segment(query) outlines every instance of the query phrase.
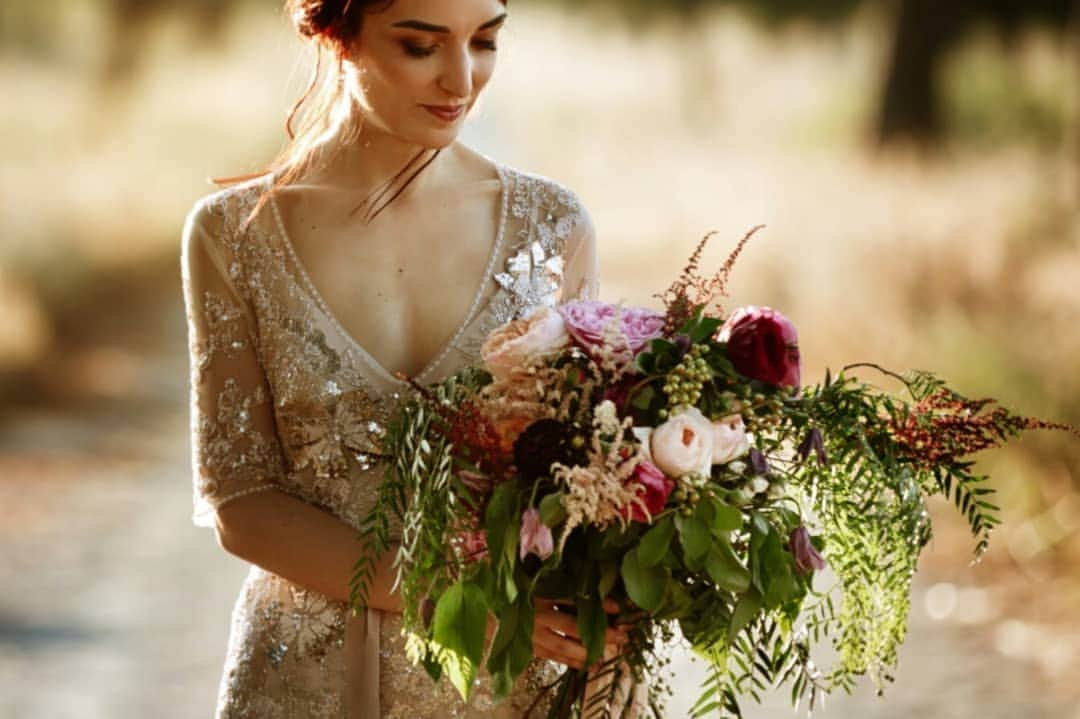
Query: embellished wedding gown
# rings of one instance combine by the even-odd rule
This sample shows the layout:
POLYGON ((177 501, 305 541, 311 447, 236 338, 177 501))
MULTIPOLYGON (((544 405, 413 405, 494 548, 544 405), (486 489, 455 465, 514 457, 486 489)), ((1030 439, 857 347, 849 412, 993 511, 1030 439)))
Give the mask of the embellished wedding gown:
MULTIPOLYGON (((373 504, 383 468, 373 460, 387 418, 408 387, 377 362, 336 320, 295 253, 276 202, 271 196, 248 226, 243 223, 273 179, 268 175, 203 197, 187 216, 181 261, 191 360, 191 430, 195 525, 212 528, 217 507, 257 491, 284 491, 316 506, 355 527, 373 504)), ((253 564, 235 604, 217 708, 218 719, 255 719, 520 717, 540 686, 554 677, 555 665, 535 659, 507 701, 495 704, 483 673, 468 707, 445 681, 437 686, 405 657, 399 615, 372 610, 349 620, 347 604, 294 584, 253 564)), ((486 270, 467 315, 439 354, 415 379, 432 383, 477 360, 480 343, 491 329, 539 306, 596 294, 595 243, 589 217, 574 194, 551 180, 494 163, 501 186, 501 214, 486 270)))

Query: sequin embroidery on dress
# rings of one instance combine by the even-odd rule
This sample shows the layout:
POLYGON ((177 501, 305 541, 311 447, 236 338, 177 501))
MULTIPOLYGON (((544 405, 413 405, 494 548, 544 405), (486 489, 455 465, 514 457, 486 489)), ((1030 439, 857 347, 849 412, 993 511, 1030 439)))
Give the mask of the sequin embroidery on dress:
MULTIPOLYGON (((355 528, 373 503, 382 471, 377 455, 386 422, 408 386, 377 370, 327 309, 295 256, 273 203, 268 203, 246 223, 272 178, 267 176, 222 190, 199 201, 187 218, 181 262, 191 361, 191 426, 194 523, 212 528, 217 507, 252 493, 270 490, 284 491, 328 512, 355 528)), ((445 681, 437 685, 407 661, 397 615, 376 612, 378 641, 366 665, 347 656, 349 616, 346 605, 253 566, 234 605, 216 715, 219 719, 369 717, 371 713, 350 704, 350 665, 369 666, 377 673, 377 695, 362 702, 386 717, 519 717, 556 673, 556 665, 534 660, 508 700, 495 704, 488 680, 482 675, 468 707, 445 681)), ((502 187, 501 220, 486 275, 468 316, 424 374, 424 381, 436 381, 477 360, 479 344, 492 328, 542 305, 553 305, 570 296, 596 296, 595 256, 591 226, 576 195, 551 180, 496 164, 502 187)))

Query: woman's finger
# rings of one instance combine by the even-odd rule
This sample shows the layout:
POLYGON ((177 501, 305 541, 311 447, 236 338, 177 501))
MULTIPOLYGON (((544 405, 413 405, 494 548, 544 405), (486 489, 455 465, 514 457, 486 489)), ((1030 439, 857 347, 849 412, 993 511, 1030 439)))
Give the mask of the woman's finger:
POLYGON ((538 607, 538 611, 534 614, 534 624, 543 626, 554 632, 559 632, 575 639, 579 639, 579 632, 577 626, 576 618, 572 615, 538 607))
POLYGON ((539 655, 577 669, 583 668, 587 654, 583 645, 579 642, 556 634, 545 628, 537 628, 534 632, 533 640, 534 650, 539 655))

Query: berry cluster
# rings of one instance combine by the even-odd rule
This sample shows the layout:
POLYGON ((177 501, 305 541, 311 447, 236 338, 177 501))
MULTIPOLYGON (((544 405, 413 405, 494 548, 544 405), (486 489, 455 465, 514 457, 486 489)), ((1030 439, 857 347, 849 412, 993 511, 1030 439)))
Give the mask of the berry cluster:
MULTIPOLYGON (((695 406, 700 399, 703 385, 712 379, 713 373, 704 357, 709 349, 707 345, 696 344, 691 346, 680 362, 667 377, 663 390, 668 398, 669 407, 695 406)), ((667 410, 661 410, 660 415, 664 419, 667 415, 667 410)))

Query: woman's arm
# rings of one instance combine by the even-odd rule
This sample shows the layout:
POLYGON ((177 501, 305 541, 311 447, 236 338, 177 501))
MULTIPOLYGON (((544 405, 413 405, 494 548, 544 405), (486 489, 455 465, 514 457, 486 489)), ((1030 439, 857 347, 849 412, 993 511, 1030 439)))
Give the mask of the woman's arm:
MULTIPOLYGON (((340 601, 348 600, 353 566, 363 551, 356 531, 342 520, 279 489, 287 464, 272 411, 272 391, 256 347, 256 323, 239 272, 232 272, 238 262, 231 254, 223 211, 204 199, 189 212, 183 235, 181 266, 188 324, 191 371, 192 453, 196 524, 215 528, 219 544, 229 552, 294 583, 340 601)), ((397 596, 389 591, 393 580, 390 555, 380 558, 370 587, 369 606, 386 611, 401 611, 397 596)))
MULTIPOLYGON (((226 551, 302 587, 313 590, 339 601, 348 601, 353 567, 364 549, 354 528, 327 512, 281 491, 265 491, 234 500, 218 508, 216 530, 219 543, 226 551)), ((368 607, 384 611, 401 612, 400 595, 390 590, 394 582, 393 553, 388 551, 378 562, 368 592, 368 607)))

